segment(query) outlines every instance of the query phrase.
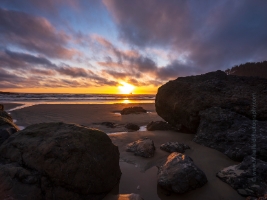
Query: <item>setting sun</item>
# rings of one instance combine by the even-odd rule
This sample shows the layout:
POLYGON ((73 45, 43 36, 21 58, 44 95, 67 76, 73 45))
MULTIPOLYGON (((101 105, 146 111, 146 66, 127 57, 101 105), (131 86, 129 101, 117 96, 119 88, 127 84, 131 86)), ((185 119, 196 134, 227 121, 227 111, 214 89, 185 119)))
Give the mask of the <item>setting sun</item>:
POLYGON ((135 87, 133 85, 123 82, 122 81, 121 86, 118 87, 120 91, 120 93, 124 94, 128 94, 132 93, 135 87))

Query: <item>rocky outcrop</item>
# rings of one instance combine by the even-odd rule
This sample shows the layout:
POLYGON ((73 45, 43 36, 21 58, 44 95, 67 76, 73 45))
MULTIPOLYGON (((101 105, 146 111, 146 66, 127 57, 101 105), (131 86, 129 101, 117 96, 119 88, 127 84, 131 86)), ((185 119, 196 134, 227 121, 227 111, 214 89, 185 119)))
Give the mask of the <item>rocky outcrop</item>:
POLYGON ((98 130, 72 124, 58 123, 42 123, 29 126, 23 130, 12 135, 0 146, 0 190, 1 198, 26 200, 31 199, 93 199, 91 200, 100 199, 116 185, 120 179, 121 173, 119 165, 119 154, 118 147, 113 144, 110 139, 105 133, 98 130))
POLYGON ((262 160, 267 161, 267 121, 257 121, 255 128, 256 132, 254 134, 253 129, 254 129, 253 120, 231 111, 217 107, 214 107, 201 112, 199 113, 201 120, 197 132, 197 133, 193 140, 198 143, 218 150, 222 152, 232 159, 238 161, 242 161, 244 157, 252 154, 253 148, 255 146, 256 153, 258 158, 262 160))
POLYGON ((124 108, 121 112, 120 111, 121 115, 136 114, 147 113, 147 111, 141 107, 127 107, 129 108, 124 108))
POLYGON ((149 158, 154 156, 155 148, 154 143, 151 139, 145 138, 144 139, 140 139, 134 142, 130 143, 126 146, 126 151, 129 152, 133 152, 134 154, 134 155, 143 157, 148 158, 149 158))
POLYGON ((132 123, 129 123, 125 125, 125 128, 130 129, 128 130, 136 131, 140 129, 141 128, 137 125, 132 123))
POLYGON ((162 121, 154 121, 150 122, 147 126, 147 130, 149 131, 162 130, 174 130, 174 129, 169 123, 162 121))
POLYGON ((251 196, 251 200, 252 199, 256 197, 260 197, 267 196, 267 162, 262 161, 258 159, 253 159, 253 157, 246 157, 243 161, 243 162, 237 165, 231 166, 224 169, 217 173, 217 177, 218 177, 223 181, 227 183, 236 190, 240 195, 245 196, 251 196))
POLYGON ((168 152, 171 153, 175 152, 184 153, 186 149, 190 149, 191 148, 187 145, 182 143, 174 142, 167 142, 163 144, 160 147, 160 149, 168 152))
POLYGON ((180 153, 174 152, 168 156, 167 160, 165 164, 159 168, 157 179, 158 179, 158 184, 165 189, 177 193, 184 193, 195 189, 203 186, 207 181, 206 175, 194 164, 192 159, 188 156, 180 153))
POLYGON ((0 104, 0 145, 13 134, 19 130, 19 129, 13 122, 13 120, 11 116, 6 112, 2 109, 4 108, 2 104, 0 104))
POLYGON ((211 72, 203 75, 184 77, 180 77, 177 79, 169 82, 159 88, 156 97, 155 103, 157 114, 174 127, 178 124, 181 124, 190 130, 191 132, 196 133, 200 120, 199 113, 211 107, 220 107, 224 109, 228 109, 239 114, 252 119, 252 114, 251 110, 253 103, 253 94, 256 101, 257 107, 256 105, 257 120, 267 120, 267 106, 266 102, 267 96, 267 79, 252 77, 246 77, 227 75, 221 71, 214 72, 211 72))

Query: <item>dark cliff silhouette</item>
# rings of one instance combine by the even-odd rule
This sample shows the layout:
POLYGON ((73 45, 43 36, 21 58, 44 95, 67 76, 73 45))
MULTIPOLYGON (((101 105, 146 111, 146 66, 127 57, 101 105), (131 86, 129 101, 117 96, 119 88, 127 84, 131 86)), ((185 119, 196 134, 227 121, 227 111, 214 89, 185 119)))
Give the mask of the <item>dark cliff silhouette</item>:
POLYGON ((229 75, 247 76, 255 76, 265 78, 267 78, 267 61, 262 61, 264 62, 258 62, 254 63, 249 62, 244 64, 237 65, 233 67, 230 69, 225 70, 225 72, 229 75))

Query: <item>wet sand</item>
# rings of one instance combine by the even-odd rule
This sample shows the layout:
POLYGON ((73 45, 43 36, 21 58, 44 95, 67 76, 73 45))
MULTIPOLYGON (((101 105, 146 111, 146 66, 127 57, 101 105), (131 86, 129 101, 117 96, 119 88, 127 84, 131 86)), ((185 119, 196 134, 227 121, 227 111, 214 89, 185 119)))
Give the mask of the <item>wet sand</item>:
MULTIPOLYGON (((120 165, 122 172, 121 181, 113 191, 105 197, 105 200, 117 200, 116 194, 124 194, 135 193, 139 194, 146 200, 156 200, 160 199, 165 200, 193 200, 197 199, 214 200, 240 200, 245 198, 239 195, 236 191, 216 177, 216 173, 225 167, 239 163, 231 160, 223 154, 215 150, 197 144, 192 141, 194 135, 181 133, 170 131, 141 131, 125 133, 108 134, 115 145, 119 146, 120 156, 120 165), (202 187, 184 194, 180 195, 168 192, 163 190, 157 186, 157 166, 161 165, 166 159, 169 153, 160 150, 159 146, 163 143, 169 141, 176 141, 187 144, 192 148, 190 150, 186 150, 185 154, 189 155, 200 169, 207 175, 208 183, 202 187), (136 156, 129 152, 125 151, 125 145, 129 143, 144 137, 148 137, 154 141, 156 148, 156 152, 154 158, 144 158, 136 156)), ((62 121, 68 123, 76 123, 92 127, 98 128, 108 133, 124 131, 124 127, 112 128, 108 128, 104 126, 93 124, 108 121, 119 124, 134 123, 142 126, 147 124, 151 121, 162 120, 155 112, 154 104, 123 104, 95 105, 89 104, 85 105, 77 104, 63 105, 44 104, 23 108, 23 109, 11 111, 12 117, 17 120, 17 124, 21 126, 27 126, 36 123, 62 121), (122 116, 115 113, 126 107, 139 105, 152 113, 122 116)), ((15 105, 7 105, 11 107, 15 105)))
POLYGON ((147 125, 151 121, 163 120, 156 114, 154 104, 148 103, 143 104, 44 104, 36 105, 17 110, 11 111, 12 117, 17 120, 17 125, 25 127, 35 123, 48 122, 57 122, 74 123, 99 129, 107 133, 122 132, 128 131, 124 126, 128 123, 133 123, 137 124, 141 126, 147 125), (119 113, 122 109, 131 106, 141 106, 149 112, 149 113, 134 115, 120 115, 119 113), (119 125, 115 128, 108 128, 105 126, 98 124, 102 122, 113 122, 119 125))
MULTIPOLYGON (((160 199, 173 200, 194 200, 198 199, 213 200, 244 200, 245 198, 241 196, 227 184, 223 182, 218 178, 216 177, 216 173, 221 170, 221 169, 231 165, 238 164, 238 162, 233 161, 223 154, 213 149, 197 144, 192 141, 194 135, 169 131, 148 131, 144 132, 136 132, 125 134, 113 134, 109 135, 114 144, 118 146, 120 151, 122 176, 119 187, 119 193, 123 194, 130 193, 136 193, 141 195, 146 200, 156 200, 160 199), (198 167, 207 175, 208 183, 202 187, 181 195, 167 192, 157 186, 157 165, 161 165, 166 159, 169 154, 159 148, 161 144, 168 141, 177 141, 188 145, 192 148, 190 150, 186 150, 185 154, 190 156, 198 167), (153 158, 143 158, 138 156, 134 156, 132 153, 124 151, 127 143, 137 140, 143 137, 147 137, 153 140, 156 148, 155 154, 153 158), (139 185, 140 190, 136 189, 139 185)), ((112 199, 112 194, 108 195, 105 200, 112 199)), ((118 189, 114 189, 114 193, 118 189)))

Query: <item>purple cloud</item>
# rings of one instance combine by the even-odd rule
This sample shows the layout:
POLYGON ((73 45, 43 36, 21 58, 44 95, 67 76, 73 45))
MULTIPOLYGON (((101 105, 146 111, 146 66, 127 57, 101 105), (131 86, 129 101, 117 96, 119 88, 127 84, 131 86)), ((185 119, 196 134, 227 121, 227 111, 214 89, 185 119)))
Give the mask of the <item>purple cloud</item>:
POLYGON ((2 44, 9 45, 11 44, 19 47, 27 49, 29 51, 40 53, 47 56, 57 58, 71 58, 78 52, 75 50, 67 47, 70 37, 64 32, 58 31, 53 27, 49 21, 44 18, 30 15, 22 12, 16 11, 7 10, 0 8, 0 40, 2 44))

